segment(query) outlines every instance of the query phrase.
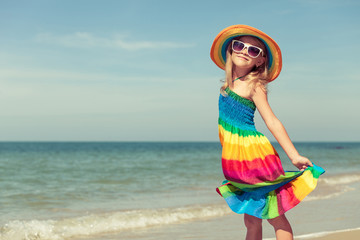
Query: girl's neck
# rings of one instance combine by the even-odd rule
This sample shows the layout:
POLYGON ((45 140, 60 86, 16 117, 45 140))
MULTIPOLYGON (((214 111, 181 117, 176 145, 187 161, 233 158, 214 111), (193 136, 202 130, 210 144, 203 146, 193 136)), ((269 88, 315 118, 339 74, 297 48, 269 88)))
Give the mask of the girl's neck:
POLYGON ((236 69, 236 70, 234 69, 232 76, 233 76, 233 80, 239 78, 241 78, 241 80, 244 80, 244 77, 251 72, 251 69, 246 69, 242 68, 240 69, 236 69))

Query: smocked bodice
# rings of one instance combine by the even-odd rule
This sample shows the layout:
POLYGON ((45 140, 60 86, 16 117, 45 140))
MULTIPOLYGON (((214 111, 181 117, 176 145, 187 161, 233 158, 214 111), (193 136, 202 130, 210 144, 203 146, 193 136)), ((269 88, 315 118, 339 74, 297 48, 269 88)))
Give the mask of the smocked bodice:
POLYGON ((232 91, 228 88, 226 88, 225 91, 229 96, 224 96, 220 94, 219 101, 219 123, 224 122, 240 129, 247 130, 252 130, 256 131, 254 123, 254 115, 256 108, 254 102, 248 99, 242 97, 232 91))

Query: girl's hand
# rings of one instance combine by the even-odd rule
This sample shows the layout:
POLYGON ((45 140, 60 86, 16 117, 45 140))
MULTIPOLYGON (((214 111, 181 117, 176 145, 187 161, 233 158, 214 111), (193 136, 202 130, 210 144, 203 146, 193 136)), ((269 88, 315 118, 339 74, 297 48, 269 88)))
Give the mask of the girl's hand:
POLYGON ((304 171, 308 166, 311 166, 312 168, 313 165, 309 159, 305 157, 298 155, 298 156, 292 159, 291 160, 294 166, 296 166, 300 171, 304 171))

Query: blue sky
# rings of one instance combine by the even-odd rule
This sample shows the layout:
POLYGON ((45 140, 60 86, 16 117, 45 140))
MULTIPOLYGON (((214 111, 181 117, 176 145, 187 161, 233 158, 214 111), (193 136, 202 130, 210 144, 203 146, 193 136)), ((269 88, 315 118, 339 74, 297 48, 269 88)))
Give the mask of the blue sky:
MULTIPOLYGON (((356 1, 309 0, 293 1, 240 1, 225 4, 221 1, 94 1, 90 0, 62 1, 8 1, 0 0, 0 141, 218 141, 217 122, 217 101, 223 73, 210 59, 209 53, 212 42, 219 31, 228 26, 236 24, 247 24, 262 30, 278 42, 283 54, 283 69, 279 77, 269 85, 269 102, 274 112, 286 128, 293 141, 360 141, 360 121, 360 85, 359 43, 360 35, 360 3, 356 1)), ((255 118, 257 129, 274 141, 258 113, 255 118)))

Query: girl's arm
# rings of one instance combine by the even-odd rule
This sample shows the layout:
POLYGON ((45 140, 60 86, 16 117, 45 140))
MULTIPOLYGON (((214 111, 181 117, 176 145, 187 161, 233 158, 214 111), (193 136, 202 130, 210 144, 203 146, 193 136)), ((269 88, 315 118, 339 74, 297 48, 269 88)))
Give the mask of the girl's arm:
POLYGON ((297 168, 301 170, 305 170, 309 166, 313 166, 309 159, 300 155, 299 154, 290 139, 283 125, 273 112, 269 104, 267 99, 267 95, 260 87, 256 87, 252 96, 252 100, 253 100, 260 114, 268 128, 284 150, 292 162, 297 168))

